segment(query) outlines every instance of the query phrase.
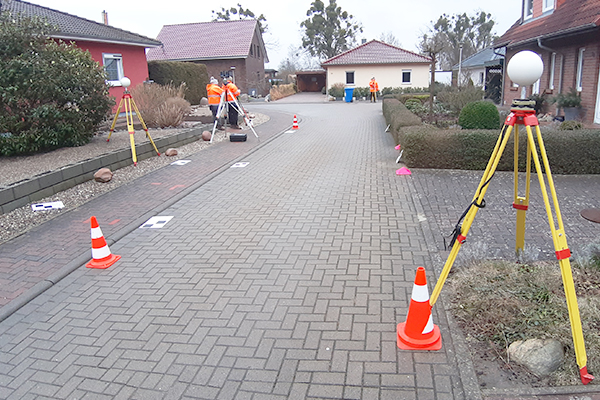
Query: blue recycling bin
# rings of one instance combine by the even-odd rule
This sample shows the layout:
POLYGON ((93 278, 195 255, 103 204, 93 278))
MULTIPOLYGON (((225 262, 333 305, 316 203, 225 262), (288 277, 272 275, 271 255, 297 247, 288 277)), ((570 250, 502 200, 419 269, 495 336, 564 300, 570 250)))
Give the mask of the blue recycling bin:
POLYGON ((353 94, 354 88, 345 88, 345 102, 352 102, 353 96, 353 94))

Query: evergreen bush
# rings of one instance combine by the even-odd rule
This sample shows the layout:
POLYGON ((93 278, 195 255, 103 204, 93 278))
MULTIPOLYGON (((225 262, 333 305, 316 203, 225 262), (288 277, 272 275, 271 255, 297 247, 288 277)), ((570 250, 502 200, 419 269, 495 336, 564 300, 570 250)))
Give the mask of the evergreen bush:
POLYGON ((48 34, 54 28, 41 19, 25 17, 21 15, 14 17, 8 12, 2 12, 0 18, 0 93, 0 155, 8 156, 38 152, 63 147, 84 145, 89 142, 98 126, 107 118, 115 100, 109 97, 105 72, 91 56, 74 45, 49 39, 48 34))
POLYGON ((151 61, 148 63, 149 79, 161 85, 172 85, 178 87, 185 82, 186 88, 185 99, 193 105, 198 105, 203 97, 207 97, 206 88, 209 81, 206 65, 189 62, 161 61, 151 61))
POLYGON ((463 129, 498 129, 500 126, 500 116, 497 107, 492 102, 486 101, 478 101, 476 102, 468 103, 460 112, 458 123, 463 129))

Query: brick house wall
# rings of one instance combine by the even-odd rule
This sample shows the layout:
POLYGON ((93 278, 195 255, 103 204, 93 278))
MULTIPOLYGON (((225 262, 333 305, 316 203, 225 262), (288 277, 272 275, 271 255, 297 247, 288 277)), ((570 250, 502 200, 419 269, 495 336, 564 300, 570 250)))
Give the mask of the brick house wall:
MULTIPOLYGON (((598 93, 598 81, 600 66, 600 43, 593 33, 552 41, 542 41, 543 49, 536 45, 507 49, 507 61, 519 51, 530 50, 540 55, 544 63, 544 70, 540 80, 540 88, 539 93, 545 93, 549 99, 561 92, 566 93, 572 88, 576 88, 578 59, 580 48, 584 49, 582 84, 580 93, 582 100, 582 106, 579 119, 586 124, 590 124, 594 122, 596 104, 598 93), (544 48, 550 48, 556 52, 554 70, 553 89, 550 81, 551 71, 551 52, 544 48), (561 63, 563 68, 562 75, 562 85, 561 82, 561 63)), ((513 100, 521 97, 521 89, 515 87, 507 75, 504 86, 504 105, 510 105, 513 100)), ((550 105, 549 111, 556 116, 558 111, 554 105, 550 105)), ((527 88, 526 96, 530 96, 533 91, 533 85, 527 88)))

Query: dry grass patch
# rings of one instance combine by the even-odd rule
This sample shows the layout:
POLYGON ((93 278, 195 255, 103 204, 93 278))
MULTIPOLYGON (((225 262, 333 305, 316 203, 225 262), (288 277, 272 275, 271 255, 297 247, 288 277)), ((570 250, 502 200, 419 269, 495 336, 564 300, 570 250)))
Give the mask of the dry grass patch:
POLYGON ((296 91, 294 87, 294 84, 284 84, 286 85, 281 85, 273 86, 270 90, 270 97, 272 101, 275 101, 288 96, 292 95, 296 93, 296 91))
POLYGON ((185 98, 186 85, 183 83, 177 87, 173 85, 161 85, 154 83, 150 84, 142 84, 137 86, 131 90, 132 95, 145 123, 149 127, 156 128, 179 127, 183 122, 185 117, 190 114, 191 110, 190 104, 185 98))
MULTIPOLYGON (((475 370, 479 369, 477 359, 487 362, 492 361, 498 363, 499 369, 505 371, 517 382, 534 386, 580 385, 579 369, 576 363, 564 290, 558 262, 513 263, 504 261, 470 262, 455 269, 448 280, 451 312, 461 329, 475 359, 475 370), (549 377, 542 379, 528 373, 510 361, 506 352, 512 342, 533 338, 552 338, 561 342, 565 349, 564 365, 549 377)), ((588 371, 593 374, 600 375, 600 258, 594 255, 588 263, 574 262, 572 267, 580 311, 588 361, 588 371)))

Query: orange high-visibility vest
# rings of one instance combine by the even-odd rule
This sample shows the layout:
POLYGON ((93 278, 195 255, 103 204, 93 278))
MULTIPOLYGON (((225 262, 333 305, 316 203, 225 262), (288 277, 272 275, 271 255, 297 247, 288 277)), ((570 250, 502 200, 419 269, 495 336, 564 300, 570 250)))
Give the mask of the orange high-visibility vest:
POLYGON ((223 89, 217 85, 215 84, 208 84, 207 87, 208 104, 211 105, 219 105, 221 96, 222 92, 223 94, 223 89))
POLYGON ((371 80, 369 84, 370 88, 370 92, 376 92, 380 89, 378 89, 378 85, 376 81, 375 80, 371 80))
POLYGON ((237 87, 236 85, 231 82, 226 85, 225 84, 224 90, 225 88, 227 92, 226 99, 227 102, 232 102, 238 97, 241 92, 237 87))

